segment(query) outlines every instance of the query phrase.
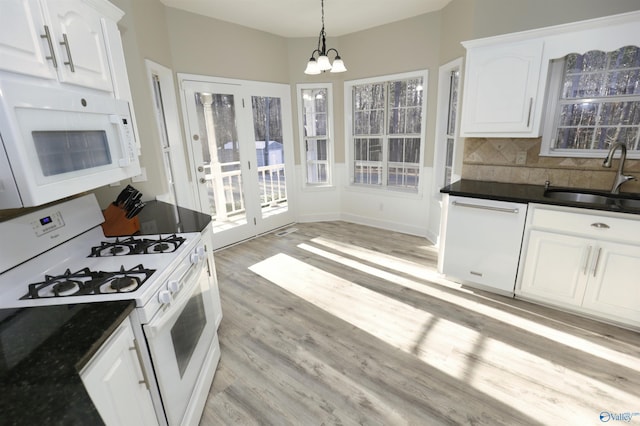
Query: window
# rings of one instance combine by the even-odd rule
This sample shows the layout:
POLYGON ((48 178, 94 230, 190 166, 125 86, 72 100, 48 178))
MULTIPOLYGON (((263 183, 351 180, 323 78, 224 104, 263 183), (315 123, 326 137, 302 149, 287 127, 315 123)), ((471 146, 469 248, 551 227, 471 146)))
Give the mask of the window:
POLYGON ((298 85, 298 90, 301 151, 304 155, 305 179, 307 185, 331 185, 332 137, 332 116, 331 111, 332 97, 330 84, 310 84, 308 85, 298 85))
POLYGON ((352 183, 406 190, 417 192, 419 187, 423 142, 424 100, 425 102, 424 83, 427 79, 425 72, 415 73, 363 81, 346 82, 345 92, 350 98, 351 143, 352 149, 351 163, 352 183))
POLYGON ((178 118, 178 109, 173 80, 173 74, 170 69, 149 60, 145 60, 153 101, 153 111, 155 115, 161 152, 166 180, 166 193, 156 195, 156 199, 192 209, 195 204, 192 195, 192 188, 188 181, 187 165, 184 153, 182 134, 178 118))
POLYGON ((452 182, 454 176, 453 169, 457 137, 457 119, 459 100, 460 74, 462 59, 459 58, 451 62, 440 67, 439 72, 438 95, 438 104, 436 134, 435 173, 434 183, 436 192, 439 197, 439 190, 452 182))
POLYGON ((561 59, 552 61, 551 66, 551 82, 547 109, 552 115, 547 116, 543 137, 543 155, 599 157, 615 142, 620 142, 626 145, 631 156, 640 154, 640 48, 633 46, 627 46, 611 52, 591 51, 581 54, 570 54, 561 59))

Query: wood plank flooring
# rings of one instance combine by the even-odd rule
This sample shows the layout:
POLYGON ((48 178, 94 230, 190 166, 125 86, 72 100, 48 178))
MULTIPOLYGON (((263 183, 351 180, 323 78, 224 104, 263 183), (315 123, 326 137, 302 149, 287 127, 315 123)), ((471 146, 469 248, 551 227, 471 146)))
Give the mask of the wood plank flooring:
POLYGON ((262 424, 283 425, 426 425, 449 424, 495 425, 599 425, 601 413, 638 413, 629 423, 640 423, 640 334, 529 303, 474 290, 442 279, 436 272, 437 251, 423 238, 342 222, 295 224, 296 231, 283 236, 269 234, 217 252, 215 256, 224 316, 219 330, 221 358, 200 425, 262 424))

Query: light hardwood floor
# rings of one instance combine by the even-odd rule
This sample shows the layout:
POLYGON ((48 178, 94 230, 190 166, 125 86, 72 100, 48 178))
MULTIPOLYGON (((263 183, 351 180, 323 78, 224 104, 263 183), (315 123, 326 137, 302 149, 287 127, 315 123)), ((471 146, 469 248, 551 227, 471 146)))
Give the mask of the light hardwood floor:
POLYGON ((262 424, 291 425, 353 424, 392 425, 470 424, 499 425, 599 425, 601 412, 637 414, 629 424, 640 423, 640 334, 529 303, 470 289, 441 279, 436 272, 437 252, 426 239, 342 222, 295 224, 296 231, 283 236, 269 234, 215 253, 224 316, 219 330, 221 358, 200 425, 262 424))

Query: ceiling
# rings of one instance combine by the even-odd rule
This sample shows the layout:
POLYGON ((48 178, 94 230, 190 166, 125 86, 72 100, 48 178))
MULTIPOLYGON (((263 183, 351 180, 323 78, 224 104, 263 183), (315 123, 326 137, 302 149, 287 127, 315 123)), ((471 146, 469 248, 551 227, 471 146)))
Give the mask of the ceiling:
MULTIPOLYGON (((290 38, 301 37, 317 37, 321 28, 321 0, 160 0, 164 5, 202 15, 290 38)), ((438 10, 448 4, 452 0, 325 0, 325 31, 329 37, 339 36, 438 10)))

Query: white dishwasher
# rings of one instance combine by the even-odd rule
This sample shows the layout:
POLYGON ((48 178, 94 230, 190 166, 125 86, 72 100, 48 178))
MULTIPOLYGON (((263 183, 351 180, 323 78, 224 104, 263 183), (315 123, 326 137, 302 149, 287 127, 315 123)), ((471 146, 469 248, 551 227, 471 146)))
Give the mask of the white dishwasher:
POLYGON ((438 267, 440 272, 452 280, 503 294, 513 295, 528 204, 444 195, 444 200, 446 207, 442 220, 438 267))

